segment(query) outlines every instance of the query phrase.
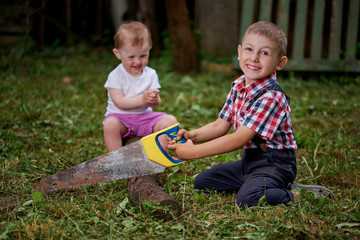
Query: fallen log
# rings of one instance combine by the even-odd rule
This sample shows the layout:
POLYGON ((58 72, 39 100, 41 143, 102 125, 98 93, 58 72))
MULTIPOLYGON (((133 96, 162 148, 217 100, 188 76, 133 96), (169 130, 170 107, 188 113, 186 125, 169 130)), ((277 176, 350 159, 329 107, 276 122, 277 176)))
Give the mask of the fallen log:
MULTIPOLYGON (((180 215, 181 211, 181 208, 178 202, 174 199, 159 186, 156 180, 156 175, 148 176, 135 177, 130 179, 127 184, 128 190, 128 194, 132 203, 136 206, 143 206, 143 201, 151 201, 157 206, 153 213, 156 218, 162 219, 166 221, 171 220, 180 215)), ((125 144, 129 144, 140 139, 137 137, 133 137, 126 141, 125 144)))

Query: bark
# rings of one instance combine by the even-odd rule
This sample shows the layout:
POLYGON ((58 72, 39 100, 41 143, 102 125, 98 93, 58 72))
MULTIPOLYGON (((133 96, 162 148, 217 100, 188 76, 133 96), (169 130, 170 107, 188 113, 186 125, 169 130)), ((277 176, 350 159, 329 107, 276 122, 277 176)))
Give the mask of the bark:
MULTIPOLYGON (((165 221, 174 219, 175 217, 179 216, 181 212, 181 208, 178 202, 174 199, 159 186, 156 180, 156 176, 143 176, 139 177, 134 177, 128 181, 128 192, 131 202, 136 206, 142 206, 144 201, 151 201, 157 205, 154 212, 153 211, 154 216, 160 219, 164 219, 165 221)), ((128 144, 140 139, 138 138, 131 138, 124 144, 128 144)))
POLYGON ((174 70, 180 73, 185 74, 194 71, 198 71, 198 61, 197 57, 196 46, 192 32, 189 11, 186 4, 186 0, 165 0, 166 12, 168 24, 170 39, 171 48, 173 53, 173 64, 174 70))

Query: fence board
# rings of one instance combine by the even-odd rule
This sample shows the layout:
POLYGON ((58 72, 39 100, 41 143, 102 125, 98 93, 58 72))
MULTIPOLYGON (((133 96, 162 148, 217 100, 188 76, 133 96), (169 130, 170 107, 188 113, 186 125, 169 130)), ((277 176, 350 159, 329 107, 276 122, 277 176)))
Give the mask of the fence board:
POLYGON ((312 59, 321 59, 322 55, 322 49, 323 49, 322 45, 323 41, 322 42, 323 34, 324 17, 325 5, 325 1, 323 0, 316 0, 314 4, 313 24, 312 29, 311 47, 311 51, 310 55, 312 59))
POLYGON ((272 11, 272 7, 273 1, 271 0, 261 0, 260 13, 259 20, 262 21, 271 21, 272 11))
POLYGON ((285 0, 279 0, 278 3, 278 8, 277 23, 280 28, 284 31, 285 35, 288 35, 289 16, 290 2, 291 1, 285 0))
POLYGON ((340 55, 341 39, 341 34, 342 14, 343 0, 332 0, 332 11, 330 33, 330 38, 329 55, 329 59, 334 60, 339 59, 340 55))
POLYGON ((255 1, 251 0, 243 0, 241 12, 240 33, 239 40, 241 41, 242 38, 248 26, 252 24, 253 22, 253 18, 255 5, 255 1))
POLYGON ((348 23, 346 41, 346 49, 345 59, 351 60, 355 60, 356 58, 356 49, 358 32, 359 24, 358 26, 359 12, 359 0, 350 0, 349 7, 348 23))
POLYGON ((306 24, 308 0, 303 0, 301 1, 297 1, 296 6, 295 28, 296 30, 294 33, 294 39, 293 50, 292 59, 296 60, 303 59, 304 56, 305 44, 306 24))

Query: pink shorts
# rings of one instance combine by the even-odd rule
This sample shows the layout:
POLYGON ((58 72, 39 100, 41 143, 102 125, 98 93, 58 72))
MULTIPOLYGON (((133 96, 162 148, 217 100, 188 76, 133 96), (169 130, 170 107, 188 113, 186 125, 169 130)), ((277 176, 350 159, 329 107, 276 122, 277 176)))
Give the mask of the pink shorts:
POLYGON ((146 136, 152 133, 153 133, 153 127, 163 118, 167 115, 166 113, 162 112, 145 112, 147 113, 137 114, 119 114, 115 113, 109 114, 104 118, 104 122, 107 118, 112 117, 114 117, 118 119, 128 128, 128 132, 122 136, 122 138, 126 138, 134 136, 138 136, 141 137, 146 136))

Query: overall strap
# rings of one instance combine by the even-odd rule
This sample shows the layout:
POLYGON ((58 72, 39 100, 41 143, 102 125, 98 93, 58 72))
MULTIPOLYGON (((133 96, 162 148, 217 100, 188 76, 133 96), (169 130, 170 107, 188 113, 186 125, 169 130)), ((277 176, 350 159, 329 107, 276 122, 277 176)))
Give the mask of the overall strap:
POLYGON ((289 98, 280 86, 279 84, 275 84, 269 87, 270 88, 265 89, 257 95, 252 99, 249 102, 249 104, 247 108, 248 111, 255 102, 257 100, 264 94, 268 91, 273 90, 282 92, 285 96, 288 102, 290 103, 290 96, 289 98))
MULTIPOLYGON (((248 104, 247 110, 249 110, 255 102, 257 100, 264 94, 268 91, 273 90, 283 92, 288 102, 290 103, 290 98, 288 97, 280 86, 279 84, 275 84, 266 89, 261 92, 252 99, 249 102, 249 106, 248 104)), ((266 141, 258 136, 259 135, 255 135, 252 140, 257 146, 260 149, 264 152, 265 150, 266 152, 265 143, 266 141)))

